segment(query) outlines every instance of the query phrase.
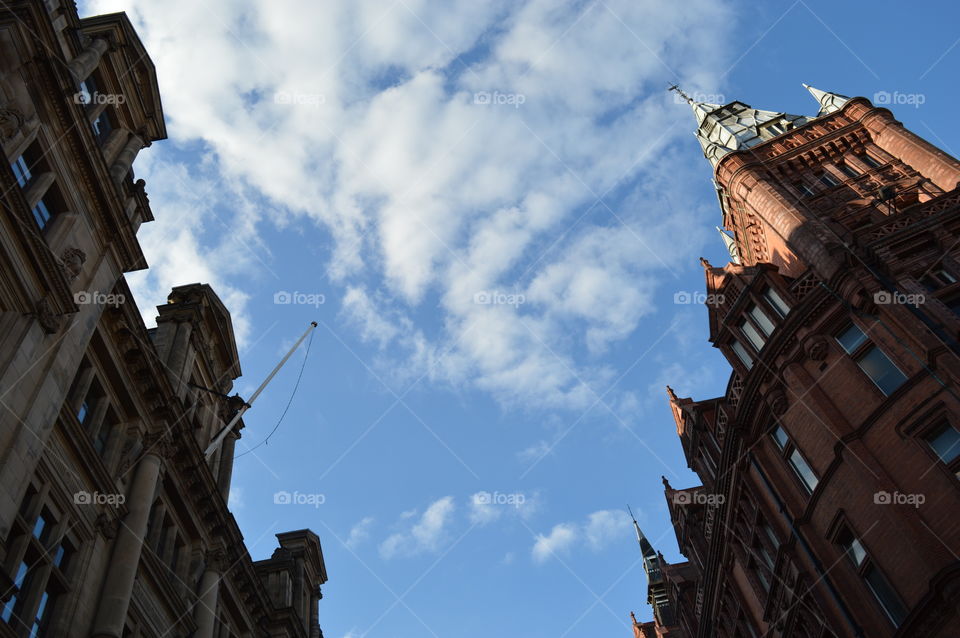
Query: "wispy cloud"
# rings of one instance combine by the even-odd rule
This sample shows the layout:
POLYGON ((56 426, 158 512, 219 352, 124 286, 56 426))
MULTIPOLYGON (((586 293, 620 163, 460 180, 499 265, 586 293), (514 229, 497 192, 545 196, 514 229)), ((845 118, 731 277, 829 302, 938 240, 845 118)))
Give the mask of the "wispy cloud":
POLYGON ((455 509, 454 498, 450 495, 432 502, 412 526, 407 521, 414 519, 416 515, 400 516, 406 528, 399 532, 392 534, 379 545, 380 554, 385 560, 399 556, 409 556, 425 553, 435 553, 441 550, 443 541, 447 538, 447 527, 452 520, 455 509))
POLYGON ((583 523, 567 522, 554 525, 549 534, 536 534, 531 552, 534 562, 543 563, 555 556, 560 556, 568 553, 577 546, 583 546, 595 552, 602 550, 617 540, 629 537, 631 521, 627 513, 617 510, 601 510, 589 514, 583 523))

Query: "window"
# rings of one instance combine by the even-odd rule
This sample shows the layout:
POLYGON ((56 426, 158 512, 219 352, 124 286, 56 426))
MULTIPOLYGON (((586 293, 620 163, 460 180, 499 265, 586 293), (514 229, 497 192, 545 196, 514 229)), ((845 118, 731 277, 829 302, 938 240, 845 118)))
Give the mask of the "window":
POLYGON ((848 177, 853 178, 859 177, 860 174, 855 168, 844 162, 837 163, 837 168, 842 172, 848 177))
POLYGON ((79 84, 79 91, 78 91, 80 102, 89 108, 94 103, 95 96, 98 91, 96 81, 92 74, 79 84))
POLYGON ((754 323, 761 331, 765 336, 769 337, 772 333, 775 327, 773 323, 763 311, 757 305, 752 305, 747 308, 747 313, 754 323))
POLYGON ((69 531, 63 521, 59 519, 52 505, 45 503, 39 491, 31 485, 11 526, 7 541, 16 568, 11 577, 17 589, 0 611, 0 619, 11 626, 17 635, 35 637, 44 635, 46 626, 56 606, 57 599, 70 588, 66 575, 75 546, 67 537, 69 531))
POLYGON ((880 604, 883 610, 894 626, 900 626, 906 616, 907 612, 894 589, 876 566, 871 563, 862 573, 868 587, 880 604))
POLYGON ((762 296, 769 304, 781 318, 786 316, 790 312, 790 307, 775 289, 768 287, 763 290, 762 296))
POLYGON ((34 141, 24 153, 15 159, 11 165, 11 169, 18 184, 27 198, 35 221, 41 230, 47 226, 56 212, 64 208, 63 201, 55 184, 49 178, 41 179, 50 172, 43 159, 44 154, 38 143, 34 141))
POLYGON ((871 168, 877 168, 881 166, 881 163, 879 162, 870 155, 865 153, 858 155, 858 159, 866 165, 871 168))
POLYGON ((803 182, 796 182, 793 187, 797 190, 801 197, 811 197, 815 194, 813 190, 803 182))
POLYGON ((748 370, 753 366, 753 357, 739 341, 735 340, 731 342, 731 347, 738 357, 748 370))
POLYGON ((924 274, 920 280, 923 285, 933 292, 957 282, 957 278, 941 267, 934 267, 924 274))
POLYGON ((899 597, 888 581, 873 561, 860 540, 848 527, 842 527, 836 537, 836 542, 852 566, 863 580, 887 616, 895 626, 899 626, 906 616, 906 611, 899 597))
POLYGON ((765 139, 770 139, 786 132, 787 128, 785 122, 778 120, 765 124, 761 129, 761 136, 765 139))
POLYGON ((111 119, 108 109, 105 109, 91 124, 95 136, 99 144, 103 145, 106 141, 109 135, 113 129, 113 125, 111 119))
POLYGON ((800 452, 795 447, 789 457, 789 462, 809 492, 813 493, 818 483, 818 478, 800 452))
POLYGON ((831 175, 827 173, 823 173, 818 176, 818 180, 825 186, 828 188, 831 188, 839 185, 839 182, 831 175))
POLYGON ((933 430, 924 437, 927 444, 942 462, 954 471, 955 475, 960 479, 960 432, 954 427, 948 424, 933 430))
POLYGON ((789 464, 806 489, 808 493, 812 493, 815 489, 818 483, 818 478, 802 454, 796 446, 792 444, 787 434, 781 426, 777 426, 771 433, 772 438, 777 447, 786 458, 789 464))
POLYGON ((760 333, 754 325, 745 319, 740 321, 739 327, 741 331, 747 338, 753 347, 759 352, 763 347, 765 343, 765 337, 760 334, 760 333))
POLYGON ((887 356, 884 352, 870 342, 864 333, 856 325, 852 325, 835 338, 841 346, 856 362, 861 369, 877 386, 885 395, 889 395, 904 383, 906 377, 887 356))

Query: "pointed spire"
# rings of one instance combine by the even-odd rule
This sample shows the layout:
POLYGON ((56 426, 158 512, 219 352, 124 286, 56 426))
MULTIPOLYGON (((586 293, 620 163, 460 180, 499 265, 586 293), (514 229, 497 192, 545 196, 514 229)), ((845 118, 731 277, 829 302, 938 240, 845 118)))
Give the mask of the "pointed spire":
POLYGON ((732 262, 736 264, 740 264, 739 251, 734 237, 719 227, 717 225, 716 229, 719 233, 732 262))
POLYGON ((641 553, 643 557, 645 566, 653 559, 656 557, 656 553, 652 546, 642 532, 634 515, 628 504, 627 508, 633 522, 638 543, 641 549, 641 553))
POLYGON ((832 113, 841 109, 851 98, 847 96, 835 93, 820 90, 805 83, 802 84, 820 104, 820 108, 818 117, 832 113))
POLYGON ((667 385, 666 388, 669 397, 671 402, 674 403, 678 402, 679 400, 677 396, 671 386, 667 385))
POLYGON ((757 110, 744 103, 736 101, 723 105, 696 101, 676 85, 672 85, 668 90, 676 92, 691 106, 698 125, 696 135, 702 147, 705 156, 714 167, 726 153, 751 147, 784 133, 788 130, 806 123, 810 118, 778 112, 757 110))

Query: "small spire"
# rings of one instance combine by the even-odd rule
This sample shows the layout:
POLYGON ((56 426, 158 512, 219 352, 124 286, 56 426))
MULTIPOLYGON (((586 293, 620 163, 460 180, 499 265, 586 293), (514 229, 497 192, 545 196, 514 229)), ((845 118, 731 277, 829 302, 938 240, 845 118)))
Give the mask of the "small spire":
POLYGON ((818 102, 820 106, 818 117, 832 113, 841 109, 851 98, 847 96, 831 92, 821 90, 804 83, 802 84, 818 102))
POLYGON ((671 401, 672 402, 676 402, 679 400, 677 396, 671 386, 667 385, 666 388, 669 397, 671 401))
POLYGON ((708 269, 713 268, 712 264, 706 259, 703 257, 699 257, 699 261, 701 265, 704 269, 708 269))
POLYGON ((661 475, 661 479, 665 490, 671 490, 673 489, 669 482, 669 480, 663 475, 661 475))
POLYGON ((633 611, 631 611, 630 614, 633 624, 638 624, 637 620, 633 611))
POLYGON ((732 262, 736 264, 740 264, 739 250, 736 243, 735 238, 718 226, 716 226, 716 229, 719 233, 732 262))

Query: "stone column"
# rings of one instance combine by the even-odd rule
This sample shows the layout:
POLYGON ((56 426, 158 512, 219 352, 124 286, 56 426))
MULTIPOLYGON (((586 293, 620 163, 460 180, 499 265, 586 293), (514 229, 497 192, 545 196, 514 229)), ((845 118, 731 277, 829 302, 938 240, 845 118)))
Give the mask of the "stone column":
POLYGON ((113 129, 108 136, 102 147, 102 151, 104 158, 111 164, 114 159, 127 142, 131 132, 121 127, 113 129))
POLYGON ((126 143, 117 155, 110 168, 110 176, 115 183, 120 183, 132 168, 132 165, 139 151, 146 145, 140 136, 131 133, 126 143))
POLYGON ((75 80, 78 84, 87 79, 90 75, 97 67, 102 56, 109 49, 109 43, 104 38, 94 38, 85 49, 68 63, 68 69, 75 80))
POLYGON ((208 551, 206 559, 206 567, 200 581, 200 587, 194 616, 197 628, 192 638, 213 638, 216 627, 216 616, 219 588, 226 559, 225 553, 220 549, 208 551))
POLYGON ((99 602, 91 638, 121 638, 137 571, 151 507, 153 502, 164 454, 168 445, 165 441, 154 438, 145 440, 145 452, 138 464, 126 502, 128 512, 121 525, 115 541, 99 602))

